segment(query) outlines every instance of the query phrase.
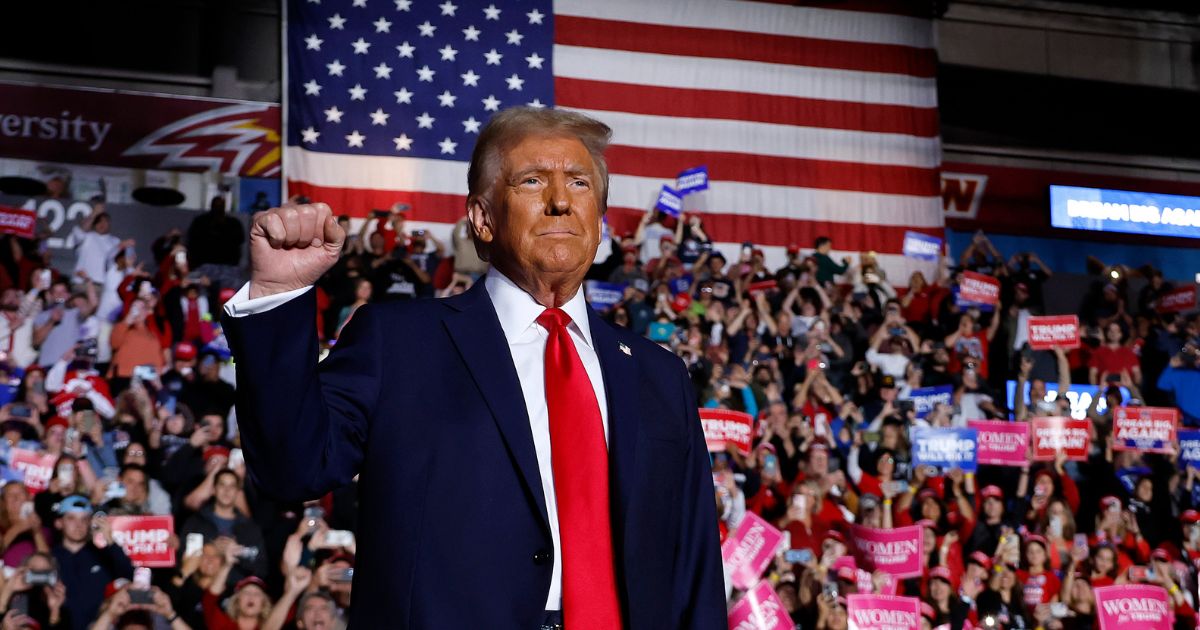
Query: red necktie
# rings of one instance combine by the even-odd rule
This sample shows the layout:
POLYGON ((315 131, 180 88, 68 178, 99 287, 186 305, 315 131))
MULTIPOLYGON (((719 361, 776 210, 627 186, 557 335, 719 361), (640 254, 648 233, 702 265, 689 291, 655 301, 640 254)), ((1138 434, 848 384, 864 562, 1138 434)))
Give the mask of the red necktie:
POLYGON ((602 418, 594 389, 566 328, 572 319, 561 309, 549 308, 536 321, 549 332, 545 353, 545 389, 548 409, 554 482, 559 524, 562 562, 562 602, 565 627, 574 630, 611 630, 621 628, 611 537, 607 452, 602 418))

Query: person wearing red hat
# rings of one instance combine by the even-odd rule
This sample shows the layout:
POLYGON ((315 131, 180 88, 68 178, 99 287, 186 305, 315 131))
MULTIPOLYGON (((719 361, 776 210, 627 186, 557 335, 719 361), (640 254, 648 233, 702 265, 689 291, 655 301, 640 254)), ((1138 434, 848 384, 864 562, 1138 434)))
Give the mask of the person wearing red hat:
POLYGON ((1058 600, 1060 591, 1061 583, 1057 576, 1050 570, 1048 558, 1049 544, 1043 536, 1031 533, 1025 539, 1022 567, 1017 573, 1018 578, 1022 584, 1024 601, 1031 614, 1037 605, 1058 600))
POLYGON ((272 617, 279 617, 278 624, 286 620, 287 610, 282 607, 273 611, 272 603, 266 592, 266 586, 262 579, 255 576, 244 577, 234 585, 233 593, 222 607, 219 599, 225 591, 230 569, 236 561, 236 546, 228 545, 225 550, 224 561, 221 568, 203 597, 202 602, 206 627, 210 630, 241 630, 280 627, 271 622, 277 621, 272 617))
POLYGON ((949 623, 953 627, 961 628, 969 612, 967 605, 958 597, 953 597, 954 589, 953 576, 951 570, 941 565, 928 570, 926 577, 927 587, 927 594, 924 600, 933 608, 934 616, 934 627, 949 623))
POLYGON ((976 496, 978 506, 977 513, 983 514, 976 522, 965 542, 964 546, 967 551, 980 551, 990 556, 995 550, 1005 524, 1005 499, 1001 487, 991 484, 983 487, 976 496))
POLYGON ((1118 571, 1123 571, 1129 566, 1135 564, 1143 564, 1148 561, 1151 550, 1150 544, 1142 535, 1136 517, 1124 507, 1120 497, 1109 495, 1100 499, 1100 510, 1096 516, 1093 538, 1096 543, 1106 542, 1112 544, 1117 556, 1118 571))

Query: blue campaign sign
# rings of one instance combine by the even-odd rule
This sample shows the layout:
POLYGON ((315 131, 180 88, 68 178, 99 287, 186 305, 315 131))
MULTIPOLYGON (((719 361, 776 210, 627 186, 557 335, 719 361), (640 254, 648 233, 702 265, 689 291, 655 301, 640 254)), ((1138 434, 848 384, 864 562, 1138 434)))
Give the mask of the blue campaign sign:
POLYGON ((656 203, 655 207, 670 216, 678 217, 682 209, 682 197, 680 193, 666 185, 663 185, 656 203))
POLYGON ((942 385, 944 386, 929 387, 916 389, 912 389, 907 399, 913 401, 917 418, 923 418, 929 414, 938 403, 951 404, 953 395, 953 385, 942 385))
POLYGON ((942 247, 942 238, 912 231, 906 231, 903 243, 903 256, 919 260, 937 261, 940 255, 942 247))
POLYGON ((946 469, 958 468, 966 472, 974 472, 977 467, 977 428, 941 428, 917 427, 912 430, 912 456, 914 465, 928 465, 946 469))
POLYGON ((993 304, 980 303, 962 298, 959 293, 959 286, 956 284, 951 287, 951 292, 954 298, 956 306, 963 310, 972 308, 976 308, 983 312, 993 312, 995 308, 993 304))
POLYGON ((692 275, 685 275, 669 281, 669 287, 672 295, 676 295, 688 292, 692 284, 693 280, 692 275))
POLYGON ((585 297, 596 311, 606 311, 623 299, 626 284, 611 283, 589 280, 585 284, 585 297))
POLYGON ((676 188, 680 195, 686 195, 708 189, 709 186, 707 166, 702 165, 684 170, 677 177, 676 188))
POLYGON ((1187 467, 1200 468, 1200 430, 1178 430, 1177 433, 1179 453, 1178 461, 1181 469, 1186 469, 1187 467))
POLYGON ((1050 190, 1051 223, 1053 227, 1084 230, 1193 238, 1200 238, 1200 197, 1106 189, 1051 185, 1050 190))

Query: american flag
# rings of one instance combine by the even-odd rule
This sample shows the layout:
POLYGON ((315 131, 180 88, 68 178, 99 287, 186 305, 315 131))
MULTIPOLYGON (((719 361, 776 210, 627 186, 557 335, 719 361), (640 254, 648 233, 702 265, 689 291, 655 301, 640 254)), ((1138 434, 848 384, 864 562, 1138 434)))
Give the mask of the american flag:
POLYGON ((821 3, 828 8, 729 0, 288 0, 285 176, 290 190, 330 204, 334 211, 359 217, 402 200, 412 205, 415 221, 445 230, 465 213, 466 165, 481 126, 499 109, 516 105, 568 108, 592 115, 614 128, 613 142, 607 154, 611 173, 609 224, 618 232, 631 231, 662 187, 687 167, 708 165, 711 189, 688 200, 702 214, 708 234, 731 250, 750 240, 778 262, 789 243, 809 248, 817 235, 831 236, 839 252, 875 251, 895 282, 906 282, 905 272, 924 264, 901 257, 906 230, 941 236, 943 227, 938 174, 940 156, 932 21, 909 11, 914 2, 861 0, 821 3))

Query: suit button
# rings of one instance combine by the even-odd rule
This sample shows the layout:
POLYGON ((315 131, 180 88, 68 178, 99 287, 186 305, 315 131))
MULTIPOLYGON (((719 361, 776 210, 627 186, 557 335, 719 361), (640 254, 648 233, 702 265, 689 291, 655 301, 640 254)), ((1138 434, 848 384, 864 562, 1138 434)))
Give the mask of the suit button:
POLYGON ((533 557, 533 562, 538 565, 542 565, 547 563, 552 559, 552 555, 549 551, 543 550, 538 550, 533 557))

